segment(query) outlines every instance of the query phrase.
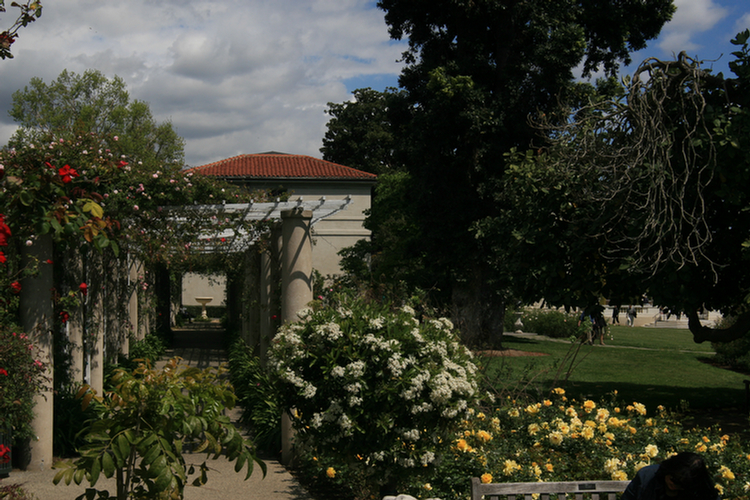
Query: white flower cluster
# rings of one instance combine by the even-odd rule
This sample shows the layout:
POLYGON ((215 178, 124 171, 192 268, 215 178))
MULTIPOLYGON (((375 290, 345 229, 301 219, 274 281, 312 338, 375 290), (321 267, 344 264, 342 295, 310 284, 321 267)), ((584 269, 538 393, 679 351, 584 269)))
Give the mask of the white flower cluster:
POLYGON ((327 340, 331 342, 335 342, 336 340, 340 339, 343 334, 341 328, 337 323, 333 322, 329 322, 324 324, 315 326, 314 329, 316 335, 321 339, 327 340))
POLYGON ((419 440, 420 438, 420 433, 418 429, 410 429, 402 432, 402 437, 404 440, 414 442, 419 440))
POLYGON ((334 442, 337 452, 362 455, 370 465, 378 462, 384 467, 422 467, 434 463, 440 435, 436 429, 446 429, 458 423, 476 394, 475 367, 469 358, 468 351, 456 341, 452 323, 444 317, 419 323, 412 308, 405 306, 389 315, 383 308, 362 303, 352 303, 310 313, 299 324, 282 326, 271 352, 272 365, 282 382, 290 385, 296 390, 284 392, 287 406, 298 408, 301 417, 294 424, 306 430, 302 435, 320 445, 334 442), (357 439, 358 434, 378 433, 378 439, 357 439))
POLYGON ((385 323, 385 322, 384 318, 380 317, 376 317, 369 320, 369 327, 375 330, 379 330, 382 329, 385 323))
POLYGON ((347 373, 349 377, 356 378, 362 377, 364 375, 366 366, 364 361, 358 360, 347 365, 346 369, 346 373, 347 373))

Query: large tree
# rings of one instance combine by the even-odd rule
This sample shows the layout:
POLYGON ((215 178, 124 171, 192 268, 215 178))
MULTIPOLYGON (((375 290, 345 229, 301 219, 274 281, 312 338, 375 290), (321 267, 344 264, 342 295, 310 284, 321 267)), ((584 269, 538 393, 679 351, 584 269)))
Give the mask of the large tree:
POLYGON ((683 53, 672 61, 650 59, 642 63, 620 99, 597 102, 576 110, 563 125, 541 122, 542 129, 551 142, 548 148, 512 154, 502 198, 520 209, 485 219, 480 225, 483 237, 496 242, 511 242, 505 261, 495 264, 506 267, 511 261, 535 279, 524 282, 529 297, 542 296, 560 305, 570 300, 585 301, 597 296, 622 297, 637 290, 646 291, 661 305, 686 312, 695 341, 731 341, 750 331, 750 194, 747 189, 750 182, 750 31, 744 31, 731 42, 741 47, 730 64, 734 79, 714 74, 683 53), (737 319, 733 327, 715 330, 701 325, 698 312, 703 309, 719 310, 737 319))
POLYGON ((674 10, 671 0, 629 0, 617 2, 586 1, 446 0, 382 0, 377 3, 384 10, 392 38, 407 38, 410 46, 404 55, 406 65, 399 82, 405 93, 405 104, 397 124, 409 181, 409 219, 418 227, 419 250, 411 255, 432 270, 419 285, 439 291, 438 297, 453 308, 453 316, 470 342, 483 342, 502 330, 503 306, 510 293, 508 277, 492 265, 494 249, 476 236, 472 229, 475 223, 502 210, 494 196, 505 168, 504 153, 514 147, 526 148, 532 144, 536 132, 526 124, 530 114, 540 112, 551 114, 576 88, 572 70, 581 65, 585 74, 598 69, 614 74, 620 61, 629 62, 629 52, 643 48, 647 40, 655 38, 674 10))
POLYGON ((143 101, 131 100, 124 81, 118 76, 109 79, 98 70, 87 70, 81 75, 63 70, 56 80, 47 85, 41 78, 33 77, 28 86, 13 93, 13 104, 9 114, 21 126, 10 141, 12 145, 26 144, 50 137, 67 139, 82 133, 93 133, 104 136, 116 136, 124 152, 131 158, 150 165, 182 163, 184 159, 184 140, 178 136, 170 122, 157 123, 152 116, 149 105, 143 101))

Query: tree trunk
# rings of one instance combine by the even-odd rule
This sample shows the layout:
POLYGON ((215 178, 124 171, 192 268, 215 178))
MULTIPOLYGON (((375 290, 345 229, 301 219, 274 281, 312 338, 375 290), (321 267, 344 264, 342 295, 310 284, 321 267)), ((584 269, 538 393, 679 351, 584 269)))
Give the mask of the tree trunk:
POLYGON ((694 337, 694 342, 699 343, 706 341, 721 343, 730 342, 742 338, 750 329, 750 311, 740 314, 734 324, 728 328, 722 329, 716 329, 703 326, 700 321, 697 311, 692 311, 688 313, 688 325, 690 330, 694 337))

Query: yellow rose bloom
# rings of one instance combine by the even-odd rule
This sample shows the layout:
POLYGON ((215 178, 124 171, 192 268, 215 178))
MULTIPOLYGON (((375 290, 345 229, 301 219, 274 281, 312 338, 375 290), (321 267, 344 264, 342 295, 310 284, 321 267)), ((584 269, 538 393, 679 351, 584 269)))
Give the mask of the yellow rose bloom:
POLYGON ((593 401, 589 400, 585 400, 583 404, 583 407, 586 413, 590 413, 594 408, 595 410, 596 405, 593 401))
POLYGON ((546 406, 551 406, 552 404, 553 403, 549 400, 544 399, 546 400, 543 401, 543 405, 546 406))
POLYGON ((465 452, 469 451, 471 447, 470 447, 465 439, 460 439, 457 441, 456 448, 460 451, 465 452))
POLYGON ((614 471, 611 475, 612 480, 619 481, 625 481, 628 479, 627 475, 624 471, 620 470, 616 470, 618 471, 614 471))
POLYGON ((650 458, 655 458, 658 454, 659 451, 657 446, 652 444, 650 444, 645 447, 645 454, 650 458))
POLYGON ((513 460, 505 460, 503 469, 503 473, 507 476, 508 476, 512 475, 515 471, 520 470, 521 470, 521 467, 513 460))
POLYGON ((551 463, 547 463, 546 465, 545 463, 545 468, 549 473, 554 472, 554 467, 551 463))
POLYGON ((533 423, 529 425, 527 429, 529 434, 532 435, 536 435, 540 430, 541 429, 539 425, 535 423, 533 423))
POLYGON ((722 465, 720 468, 719 472, 720 472, 722 478, 726 479, 731 481, 735 479, 735 476, 733 472, 727 467, 722 465))
POLYGON ((597 422, 604 422, 609 418, 610 414, 608 410, 604 408, 600 408, 597 412, 596 418, 597 422))
POLYGON ((553 393, 554 393, 558 395, 563 395, 565 394, 565 390, 559 387, 557 387, 553 389, 553 393))
POLYGON ((484 413, 483 412, 479 412, 476 417, 478 417, 476 418, 482 421, 485 420, 486 417, 484 413))
POLYGON ((604 468, 605 472, 612 474, 619 469, 620 465, 622 465, 622 463, 619 459, 615 458, 610 458, 605 461, 604 468))
POLYGON ((336 471, 333 467, 329 467, 326 471, 326 475, 330 478, 334 478, 336 474, 336 471))
POLYGON ((715 484, 715 487, 721 496, 722 495, 724 494, 724 490, 723 486, 719 484, 715 484))
POLYGON ((559 445, 562 443, 563 439, 563 435, 561 432, 557 431, 553 431, 553 432, 549 434, 548 438, 550 442, 554 445, 559 445))
POLYGON ((509 416, 515 418, 519 417, 520 413, 519 413, 518 409, 514 408, 510 410, 509 409, 508 414, 509 416))
POLYGON ((477 436, 482 442, 486 443, 492 440, 493 438, 491 434, 486 431, 482 430, 481 430, 477 432, 477 436))
POLYGON ((584 439, 589 440, 593 438, 594 437, 594 433, 593 429, 589 427, 585 427, 581 432, 582 437, 584 437, 584 439))
POLYGON ((635 411, 641 415, 645 416, 647 412, 645 407, 644 405, 640 403, 634 402, 633 405, 635 409, 635 411))
POLYGON ((641 469, 651 464, 648 463, 650 462, 638 461, 634 466, 634 472, 638 473, 637 472, 641 469))
POLYGON ((702 443, 700 443, 695 446, 696 451, 700 452, 698 453, 703 453, 707 451, 707 447, 702 443))
POLYGON ((433 489, 430 483, 425 483, 423 487, 425 490, 430 491, 433 489))
POLYGON ((480 478, 482 483, 487 484, 491 483, 493 479, 492 475, 488 473, 484 473, 486 474, 482 474, 481 478, 480 478))

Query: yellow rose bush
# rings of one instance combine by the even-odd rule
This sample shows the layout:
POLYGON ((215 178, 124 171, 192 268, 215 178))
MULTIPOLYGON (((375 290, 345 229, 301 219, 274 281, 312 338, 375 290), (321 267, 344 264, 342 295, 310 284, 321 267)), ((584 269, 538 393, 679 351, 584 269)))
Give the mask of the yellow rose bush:
POLYGON ((659 462, 680 451, 696 451, 702 453, 724 498, 750 500, 750 455, 737 438, 730 437, 719 429, 685 429, 661 407, 651 414, 643 404, 636 402, 618 404, 614 396, 607 402, 566 400, 563 389, 556 389, 550 396, 551 404, 517 404, 511 400, 502 401, 491 410, 484 409, 481 413, 471 412, 453 439, 451 453, 438 458, 436 470, 429 480, 431 491, 426 496, 416 480, 406 492, 418 498, 465 499, 470 495, 470 477, 491 478, 493 482, 525 482, 585 480, 631 480, 640 468, 659 462))

